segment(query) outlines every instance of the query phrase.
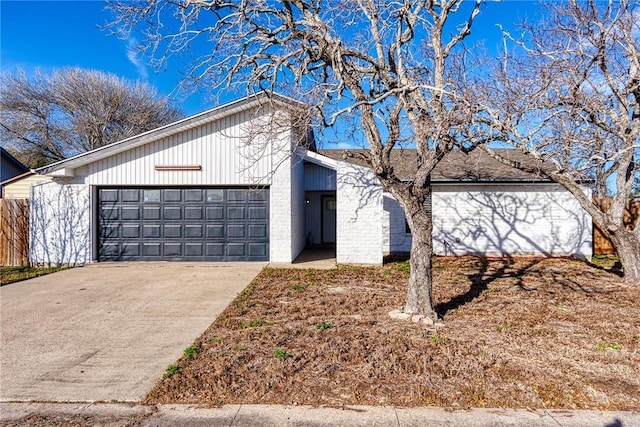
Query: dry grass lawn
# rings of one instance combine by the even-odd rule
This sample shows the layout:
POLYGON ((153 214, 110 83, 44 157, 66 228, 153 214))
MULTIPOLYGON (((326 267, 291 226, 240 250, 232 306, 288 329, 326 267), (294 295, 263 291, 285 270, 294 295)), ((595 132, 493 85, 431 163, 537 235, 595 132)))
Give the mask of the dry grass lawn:
POLYGON ((265 403, 338 406, 359 404, 372 405, 471 407, 577 408, 639 410, 640 404, 640 289, 625 284, 615 273, 578 261, 563 259, 483 259, 466 257, 434 259, 434 297, 445 324, 439 328, 389 319, 387 312, 402 307, 408 273, 407 262, 390 263, 381 268, 343 267, 330 271, 308 270, 265 269, 156 385, 146 398, 147 403, 189 403, 196 404, 265 403))

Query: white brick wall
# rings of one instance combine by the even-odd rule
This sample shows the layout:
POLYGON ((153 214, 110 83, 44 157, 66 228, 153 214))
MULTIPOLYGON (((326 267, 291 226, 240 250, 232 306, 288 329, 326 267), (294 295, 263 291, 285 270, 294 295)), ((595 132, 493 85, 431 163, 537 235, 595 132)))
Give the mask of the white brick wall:
POLYGON ((289 133, 279 141, 274 141, 272 151, 272 162, 275 169, 271 178, 270 197, 270 234, 269 238, 270 252, 270 262, 290 263, 293 259, 292 246, 292 168, 293 163, 291 155, 289 133))
POLYGON ((507 185, 494 184, 479 186, 452 185, 439 187, 433 196, 434 230, 434 251, 439 254, 532 255, 556 256, 561 255, 574 255, 588 258, 592 257, 592 222, 590 217, 579 205, 573 196, 556 184, 520 185, 515 184, 507 185))
POLYGON ((337 206, 337 229, 336 254, 338 263, 373 264, 377 265, 382 264, 382 192, 381 186, 373 174, 369 169, 349 164, 345 162, 339 162, 337 173, 337 192, 336 196, 337 206))
MULTIPOLYGON (((592 224, 590 216, 581 208, 573 196, 554 184, 544 184, 528 185, 524 184, 446 185, 434 184, 432 202, 434 223, 433 238, 435 254, 442 255, 482 254, 490 256, 513 255, 573 255, 588 258, 592 257, 592 224)), ((385 252, 409 252, 411 238, 405 234, 404 213, 397 202, 390 195, 384 194, 383 239, 385 252)))
POLYGON ((400 205, 390 193, 384 193, 383 198, 383 211, 382 215, 383 219, 382 223, 383 249, 384 254, 397 253, 409 253, 411 245, 411 234, 406 234, 406 226, 405 215, 400 205))
POLYGON ((36 184, 31 187, 30 230, 30 261, 35 264, 54 264, 58 265, 67 264, 74 265, 83 264, 91 260, 91 250, 90 223, 91 219, 90 198, 91 186, 74 184, 64 185, 54 182, 49 182, 42 184, 36 184))

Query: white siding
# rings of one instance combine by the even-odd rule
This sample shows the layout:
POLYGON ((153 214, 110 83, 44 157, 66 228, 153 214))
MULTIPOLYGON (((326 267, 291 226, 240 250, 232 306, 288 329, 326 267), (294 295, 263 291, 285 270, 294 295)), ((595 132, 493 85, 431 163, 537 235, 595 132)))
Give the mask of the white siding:
POLYGON ((382 188, 370 169, 357 166, 341 161, 338 165, 336 198, 337 204, 337 218, 336 255, 338 263, 373 264, 378 265, 383 263, 382 248, 382 188))
POLYGON ((30 189, 31 185, 43 182, 49 182, 52 178, 47 176, 38 174, 34 174, 13 182, 7 185, 5 185, 3 189, 4 193, 4 198, 9 199, 28 199, 30 196, 30 189))
POLYGON ((54 182, 32 185, 31 198, 30 241, 30 261, 35 264, 53 264, 57 265, 68 264, 72 265, 83 264, 91 260, 90 235, 90 186, 70 184, 63 185, 54 182))
POLYGON ((77 169, 74 174, 86 183, 93 185, 243 185, 268 184, 272 167, 269 144, 265 142, 265 137, 259 137, 249 141, 247 134, 252 122, 263 121, 265 116, 257 118, 252 116, 256 112, 246 111, 180 133, 106 158, 77 169), (154 166, 186 166, 202 166, 201 171, 157 171, 154 166))
MULTIPOLYGON (((434 253, 440 255, 480 254, 489 256, 518 255, 558 256, 571 255, 588 258, 592 257, 592 222, 590 217, 579 205, 573 196, 554 184, 544 184, 528 185, 524 184, 446 185, 433 184, 433 228, 434 253)), ((411 239, 405 232, 404 214, 398 203, 389 195, 385 195, 384 210, 384 252, 409 252, 411 239)))

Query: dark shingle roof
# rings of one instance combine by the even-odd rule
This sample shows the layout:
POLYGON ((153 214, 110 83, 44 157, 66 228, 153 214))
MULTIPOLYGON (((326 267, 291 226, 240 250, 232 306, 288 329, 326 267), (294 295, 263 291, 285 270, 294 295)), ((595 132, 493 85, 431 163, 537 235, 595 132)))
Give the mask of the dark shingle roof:
MULTIPOLYGON (((481 150, 477 149, 468 154, 455 150, 449 153, 435 168, 432 174, 432 181, 543 181, 548 182, 548 180, 536 174, 529 173, 513 168, 494 159, 481 150)), ((393 149, 391 159, 396 176, 401 179, 411 180, 416 168, 416 149, 393 149)), ((499 155, 512 161, 524 163, 532 161, 523 153, 513 149, 494 149, 499 155)), ((351 158, 343 159, 343 154, 346 150, 319 150, 320 154, 336 160, 343 160, 364 166, 366 166, 362 160, 351 158)), ((369 151, 360 149, 358 150, 347 150, 353 153, 369 151)))

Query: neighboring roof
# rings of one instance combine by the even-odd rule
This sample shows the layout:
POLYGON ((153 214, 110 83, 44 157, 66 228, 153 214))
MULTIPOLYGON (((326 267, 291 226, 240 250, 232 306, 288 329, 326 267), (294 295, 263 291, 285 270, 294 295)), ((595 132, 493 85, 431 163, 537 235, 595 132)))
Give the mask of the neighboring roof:
POLYGON ((275 93, 261 92, 214 108, 161 127, 75 156, 37 169, 36 173, 48 174, 61 169, 74 169, 105 158, 158 140, 226 117, 234 114, 272 103, 279 106, 285 106, 297 108, 306 108, 305 104, 291 98, 275 93))
MULTIPOLYGON (((450 151, 436 166, 431 176, 432 181, 444 182, 453 181, 499 181, 548 182, 550 181, 537 175, 521 171, 494 159, 478 148, 467 154, 459 150, 450 151)), ((394 149, 391 154, 391 159, 395 174, 399 178, 403 180, 411 180, 416 170, 417 158, 415 149, 394 149)), ((367 166, 363 161, 355 158, 349 158, 343 159, 343 152, 348 151, 353 153, 369 151, 360 149, 354 150, 318 150, 320 154, 336 160, 343 160, 363 166, 367 166)), ((524 163, 530 161, 524 153, 513 149, 493 149, 497 154, 512 161, 524 163)))
POLYGON ((21 174, 8 179, 4 181, 0 182, 0 185, 5 186, 16 181, 18 181, 35 174, 35 170, 28 170, 28 171, 21 174))
POLYGON ((4 148, 0 147, 0 155, 2 159, 3 160, 11 163, 18 169, 22 172, 30 171, 29 170, 29 168, 23 164, 12 155, 6 150, 4 148))

